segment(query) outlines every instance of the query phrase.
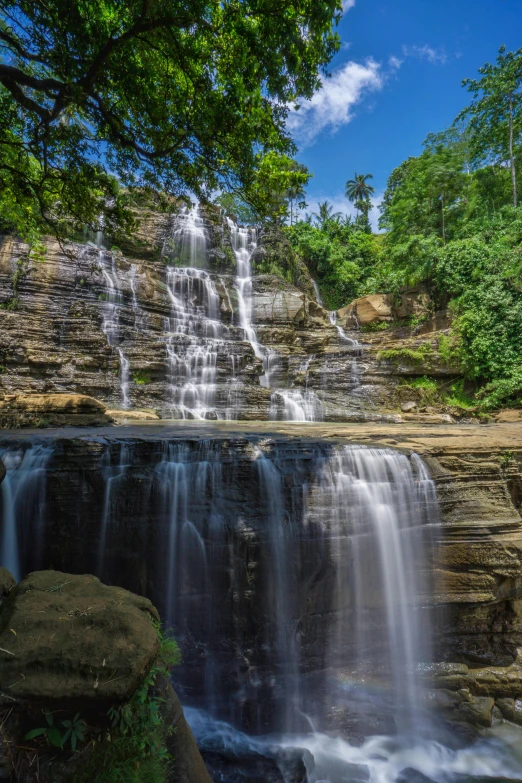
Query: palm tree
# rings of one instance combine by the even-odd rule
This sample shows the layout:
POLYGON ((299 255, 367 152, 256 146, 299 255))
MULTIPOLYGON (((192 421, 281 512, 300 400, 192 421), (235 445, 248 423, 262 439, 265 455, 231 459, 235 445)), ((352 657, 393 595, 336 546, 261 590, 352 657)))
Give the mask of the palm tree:
POLYGON ((368 180, 373 179, 373 174, 368 174, 364 175, 355 173, 353 179, 346 181, 346 189, 345 193, 348 200, 355 204, 357 212, 362 211, 361 206, 362 202, 369 202, 371 196, 375 193, 373 186, 368 184, 368 180))
POLYGON ((341 216, 341 212, 333 213, 333 206, 327 200, 318 204, 319 209, 318 213, 312 213, 316 219, 322 230, 328 221, 339 220, 341 216))

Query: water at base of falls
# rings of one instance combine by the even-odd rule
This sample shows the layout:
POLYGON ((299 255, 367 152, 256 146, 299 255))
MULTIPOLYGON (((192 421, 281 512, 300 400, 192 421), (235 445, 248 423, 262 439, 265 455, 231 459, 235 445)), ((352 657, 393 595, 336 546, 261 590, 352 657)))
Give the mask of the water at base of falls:
POLYGON ((457 743, 449 730, 441 731, 438 738, 377 736, 366 739, 361 744, 352 744, 339 737, 315 731, 295 735, 252 737, 236 729, 230 724, 212 718, 207 712, 185 707, 185 714, 213 777, 214 783, 243 783, 276 781, 280 783, 420 783, 509 783, 522 780, 521 729, 509 723, 496 727, 471 744, 457 743), (222 757, 227 761, 216 764, 216 759, 222 757))

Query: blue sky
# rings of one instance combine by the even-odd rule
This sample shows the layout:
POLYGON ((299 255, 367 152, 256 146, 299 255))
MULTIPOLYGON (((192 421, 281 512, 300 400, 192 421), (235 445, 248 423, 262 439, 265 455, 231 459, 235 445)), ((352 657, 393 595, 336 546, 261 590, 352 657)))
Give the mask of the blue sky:
MULTIPOLYGON (((343 44, 330 66, 331 77, 309 105, 304 105, 299 113, 290 117, 290 127, 299 147, 298 160, 308 166, 314 175, 308 187, 309 212, 318 202, 327 199, 344 212, 351 211, 344 196, 344 182, 355 173, 373 173, 377 200, 384 190, 389 173, 407 157, 421 153, 423 141, 429 132, 441 130, 448 126, 468 100, 468 94, 461 84, 463 77, 476 77, 478 67, 494 60, 501 43, 512 50, 522 48, 522 0, 354 0, 344 0, 346 11, 338 28, 343 44)), ((372 223, 378 218, 377 210, 373 210, 372 223)))

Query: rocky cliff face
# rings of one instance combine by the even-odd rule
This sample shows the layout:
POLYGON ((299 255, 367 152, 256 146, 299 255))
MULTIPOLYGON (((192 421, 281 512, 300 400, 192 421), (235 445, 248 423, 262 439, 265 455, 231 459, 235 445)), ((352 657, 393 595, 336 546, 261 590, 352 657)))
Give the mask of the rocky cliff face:
MULTIPOLYGON (((40 476, 35 497, 26 492, 16 513, 39 510, 19 539, 21 570, 44 566, 80 572, 91 570, 125 587, 151 596, 175 628, 184 652, 178 681, 186 701, 213 706, 218 713, 254 732, 276 727, 284 712, 284 692, 279 692, 276 678, 282 621, 271 598, 270 585, 278 577, 272 549, 281 520, 285 520, 285 538, 277 544, 284 561, 288 610, 299 641, 298 667, 316 696, 337 655, 334 629, 342 606, 333 603, 339 571, 350 571, 354 545, 349 530, 339 537, 335 524, 338 507, 317 481, 323 469, 343 443, 390 447, 420 454, 428 464, 436 484, 442 521, 431 528, 430 561, 437 580, 425 598, 436 627, 436 660, 441 661, 429 677, 434 701, 449 718, 482 725, 493 719, 495 709, 517 716, 522 697, 522 682, 518 651, 522 644, 522 519, 522 457, 519 425, 416 428, 398 429, 392 425, 308 425, 304 430, 289 426, 246 427, 179 427, 175 434, 153 427, 99 431, 95 437, 74 432, 4 441, 3 460, 11 471, 25 454, 25 465, 40 470, 45 456, 45 482, 40 476)), ((326 724, 357 732, 363 724, 374 730, 389 730, 390 717, 382 707, 361 715, 352 703, 341 713, 324 706, 326 724)), ((343 660, 356 652, 356 640, 348 632, 339 637, 343 660)), ((373 647, 385 644, 378 613, 370 624, 373 647)), ((283 648, 284 664, 294 660, 295 649, 283 648)), ((427 517, 434 521, 435 508, 429 508, 427 517)))
MULTIPOLYGON (((14 239, 3 239, 0 259, 0 393, 81 393, 91 395, 112 408, 153 409, 162 416, 254 420, 292 418, 292 406, 300 411, 296 418, 338 421, 371 418, 398 410, 397 388, 401 377, 432 372, 452 375, 438 356, 438 330, 412 341, 434 347, 429 366, 422 362, 391 362, 378 359, 383 336, 371 333, 363 335, 337 328, 314 298, 311 278, 282 235, 265 229, 257 239, 251 231, 245 240, 253 275, 247 305, 259 350, 245 332, 237 256, 238 240, 245 236, 209 207, 194 221, 187 221, 187 216, 140 211, 140 228, 121 250, 102 247, 104 239, 62 247, 48 239, 44 261, 29 259, 29 248, 14 239)), ((394 335, 400 344, 407 333, 394 335)))

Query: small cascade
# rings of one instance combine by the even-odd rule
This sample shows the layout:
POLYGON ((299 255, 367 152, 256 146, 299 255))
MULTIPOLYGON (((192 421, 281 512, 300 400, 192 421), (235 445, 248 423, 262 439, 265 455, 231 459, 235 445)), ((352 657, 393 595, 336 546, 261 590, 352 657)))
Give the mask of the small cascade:
POLYGON ((114 254, 110 253, 100 246, 99 251, 99 259, 101 271, 105 282, 105 291, 103 295, 103 315, 102 330, 106 336, 108 344, 117 351, 119 359, 119 375, 120 381, 121 403, 123 409, 129 409, 131 405, 129 390, 130 386, 130 364, 121 345, 120 311, 125 300, 119 286, 118 273, 114 254))
POLYGON ((236 288, 238 297, 239 313, 239 324, 243 331, 246 339, 251 345, 257 358, 264 358, 266 352, 258 342, 252 319, 252 280, 251 257, 257 246, 257 237, 255 229, 241 228, 228 217, 227 222, 230 230, 232 246, 237 262, 236 288))
POLYGON ((168 267, 167 272, 167 284, 171 302, 171 314, 165 326, 168 333, 167 346, 169 373, 170 402, 173 412, 184 418, 201 419, 218 416, 215 410, 215 391, 218 351, 222 344, 223 328, 220 317, 220 300, 213 282, 207 272, 194 268, 168 267))
POLYGON ((2 516, 1 565, 10 570, 18 581, 27 570, 23 565, 20 550, 20 537, 32 540, 32 552, 30 558, 31 568, 42 567, 45 539, 46 469, 54 451, 51 446, 36 444, 26 449, 18 448, 10 448, 0 451, 0 457, 8 470, 0 488, 2 516))
MULTIPOLYGON (((252 280, 251 257, 257 246, 257 237, 255 229, 243 228, 234 223, 231 219, 227 218, 231 236, 233 249, 237 263, 236 289, 238 296, 240 325, 257 358, 262 359, 263 365, 263 373, 259 380, 261 387, 269 389, 277 384, 276 377, 279 370, 280 358, 276 352, 260 344, 253 324, 252 307, 252 280)), ((313 390, 306 390, 277 388, 272 395, 269 413, 270 420, 279 420, 299 422, 310 422, 322 420, 322 403, 313 390)))
POLYGON ((281 724, 285 732, 294 731, 300 724, 298 718, 301 706, 300 689, 300 660, 298 646, 297 626, 298 622, 295 597, 295 574, 287 567, 294 544, 291 526, 286 524, 286 514, 281 470, 277 464, 258 450, 256 462, 258 473, 260 494, 264 501, 266 511, 268 542, 266 557, 271 563, 271 578, 268 587, 270 606, 271 627, 275 627, 272 634, 267 634, 267 646, 274 645, 274 657, 277 664, 281 693, 283 694, 281 724))
POLYGON ((332 325, 336 327, 341 343, 353 356, 351 364, 351 381, 353 386, 352 393, 357 393, 361 384, 360 383, 361 370, 362 370, 360 359, 364 356, 364 346, 354 337, 350 337, 342 327, 338 323, 338 318, 337 311, 329 311, 329 318, 332 325))
POLYGON ((185 207, 175 216, 172 232, 165 242, 163 249, 163 256, 175 258, 176 266, 205 269, 207 264, 207 237, 204 222, 200 212, 200 206, 197 204, 191 208, 185 207))
POLYGON ((316 298, 317 303, 323 308, 324 304, 320 291, 319 286, 315 279, 313 278, 312 277, 312 282, 316 298))
POLYGON ((130 464, 130 450, 124 442, 120 444, 119 458, 116 464, 111 464, 111 453, 107 450, 104 454, 102 461, 102 475, 104 482, 103 512, 100 527, 96 574, 102 581, 104 577, 104 568, 106 555, 107 541, 112 524, 117 518, 118 508, 117 504, 118 494, 123 486, 127 471, 130 464))

